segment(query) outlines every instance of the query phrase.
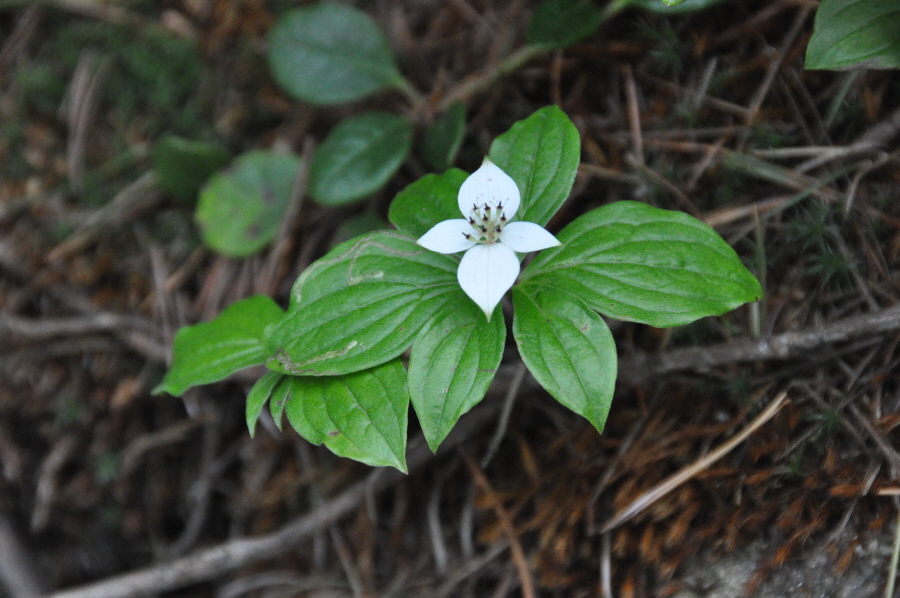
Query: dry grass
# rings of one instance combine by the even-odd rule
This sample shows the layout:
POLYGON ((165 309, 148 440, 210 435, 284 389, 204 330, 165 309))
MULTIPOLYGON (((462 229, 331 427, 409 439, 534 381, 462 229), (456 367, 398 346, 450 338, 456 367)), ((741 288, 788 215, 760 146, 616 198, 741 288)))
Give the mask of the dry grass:
MULTIPOLYGON (((425 172, 413 157, 390 186, 364 206, 329 211, 306 202, 273 250, 240 262, 217 257, 198 246, 189 209, 141 186, 153 141, 180 118, 177 108, 137 97, 131 114, 115 98, 116 56, 79 54, 52 42, 77 26, 113 28, 194 38, 200 49, 202 75, 190 83, 199 119, 187 133, 219 137, 235 151, 281 144, 300 152, 323 137, 330 125, 363 105, 324 110, 290 102, 266 76, 261 50, 278 2, 186 0, 155 6, 86 2, 0 10, 0 512, 13 526, 0 532, 24 546, 44 591, 102 579, 244 536, 274 532, 367 475, 367 468, 335 457, 269 425, 250 440, 241 415, 248 377, 196 389, 183 401, 148 394, 162 374, 171 338, 179 326, 213 316, 234 300, 262 291, 283 302, 293 278, 324 251, 341 222, 364 210, 384 214, 392 194, 425 172)), ((621 386, 603 435, 525 382, 498 453, 483 470, 477 463, 491 439, 484 427, 464 444, 465 454, 451 452, 359 504, 350 515, 279 555, 179 590, 178 595, 435 596, 669 596, 679 592, 684 565, 698 554, 725 555, 757 539, 769 546, 747 592, 785 563, 825 549, 839 572, 852 565, 855 544, 841 530, 870 534, 887 527, 896 514, 899 418, 897 328, 825 345, 786 360, 725 364, 701 373, 670 374, 621 386), (605 535, 601 526, 639 496, 734 436, 781 391, 790 402, 737 448, 605 535)), ((586 210, 620 199, 636 199, 708 219, 736 249, 767 289, 764 303, 668 332, 625 323, 614 326, 622 358, 809 329, 894 306, 900 293, 900 169, 892 141, 897 135, 898 79, 892 72, 804 72, 801 64, 813 21, 810 2, 771 0, 727 4, 699 14, 669 18, 629 11, 576 47, 538 59, 468 98, 469 123, 459 167, 474 170, 495 135, 544 104, 558 103, 583 135, 582 163, 572 196, 551 224, 555 231, 586 210)), ((534 2, 455 0, 447 2, 376 1, 366 6, 387 32, 408 76, 436 105, 459 84, 517 48, 534 2)), ((363 104, 404 112, 404 97, 388 92, 363 104)))

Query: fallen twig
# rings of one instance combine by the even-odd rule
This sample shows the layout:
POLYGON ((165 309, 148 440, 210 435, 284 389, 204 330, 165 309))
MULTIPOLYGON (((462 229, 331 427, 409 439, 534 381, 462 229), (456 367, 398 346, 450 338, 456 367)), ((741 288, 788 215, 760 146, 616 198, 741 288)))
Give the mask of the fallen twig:
POLYGON ((727 364, 759 360, 788 359, 811 349, 832 343, 845 342, 861 336, 890 331, 900 330, 900 305, 874 312, 851 317, 812 329, 784 333, 767 338, 741 340, 731 343, 708 346, 679 349, 656 355, 641 355, 621 360, 619 364, 619 384, 633 385, 662 374, 677 371, 707 371, 714 367, 727 364))
POLYGON ((144 329, 141 319, 107 312, 98 312, 92 315, 57 318, 43 318, 39 319, 0 315, 0 333, 17 340, 38 341, 45 341, 51 338, 62 336, 78 336, 111 331, 119 329, 144 329))
POLYGON ((116 195, 111 202, 96 212, 68 238, 47 255, 47 262, 58 261, 80 251, 92 243, 96 238, 111 226, 117 226, 126 221, 133 219, 155 207, 163 197, 155 175, 152 171, 143 175, 116 195))
POLYGON ((33 560, 27 553, 19 541, 11 524, 4 515, 0 513, 0 558, 0 587, 6 590, 11 598, 36 598, 43 594, 37 573, 31 569, 33 560))
POLYGON ((895 534, 892 553, 889 568, 884 598, 892 598, 894 595, 894 591, 898 567, 898 561, 900 561, 900 509, 898 509, 896 525, 895 526, 895 534))
MULTIPOLYGON (((225 573, 278 555, 357 509, 369 495, 383 491, 406 476, 395 470, 383 468, 374 471, 364 480, 352 486, 336 497, 327 500, 324 504, 273 533, 260 537, 232 540, 211 548, 198 551, 188 556, 80 587, 51 594, 48 598, 128 598, 157 594, 218 577, 225 573)), ((464 417, 444 442, 438 454, 444 454, 467 439, 496 417, 498 406, 496 402, 485 402, 464 417)), ((409 472, 419 469, 434 458, 423 438, 419 439, 411 445, 408 456, 409 472)))

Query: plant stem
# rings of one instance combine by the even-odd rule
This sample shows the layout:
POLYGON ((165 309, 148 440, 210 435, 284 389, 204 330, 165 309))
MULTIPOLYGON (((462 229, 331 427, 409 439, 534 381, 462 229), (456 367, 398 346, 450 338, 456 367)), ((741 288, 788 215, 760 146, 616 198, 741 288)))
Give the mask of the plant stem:
POLYGON ((450 90, 442 99, 436 108, 436 112, 442 112, 458 101, 463 100, 487 88, 503 75, 515 70, 533 58, 549 51, 548 47, 527 45, 510 55, 502 61, 489 67, 483 71, 464 80, 458 85, 450 90))
POLYGON ((405 95, 412 105, 413 112, 417 113, 426 101, 426 98, 405 78, 401 76, 396 82, 395 87, 405 95))

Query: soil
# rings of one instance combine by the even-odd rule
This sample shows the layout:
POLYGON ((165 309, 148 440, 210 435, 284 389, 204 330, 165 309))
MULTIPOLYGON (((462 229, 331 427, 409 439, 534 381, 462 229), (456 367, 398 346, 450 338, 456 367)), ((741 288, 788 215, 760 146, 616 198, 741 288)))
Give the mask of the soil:
MULTIPOLYGON (((698 12, 668 15, 630 8, 573 46, 534 57, 519 68, 461 95, 469 113, 457 167, 477 169, 493 138, 544 105, 557 104, 572 118, 582 138, 581 166, 571 197, 548 227, 554 232, 590 209, 625 198, 689 213, 716 228, 764 285, 764 300, 721 316, 666 330, 611 320, 623 370, 604 433, 558 404, 528 376, 515 386, 519 358, 510 335, 501 370, 484 403, 462 420, 455 444, 433 456, 422 450, 409 476, 377 471, 312 445, 264 414, 254 439, 246 432, 245 395, 261 372, 257 368, 175 398, 150 394, 165 373, 177 328, 211 319, 236 300, 263 292, 285 307, 294 278, 338 241, 383 223, 392 197, 429 170, 415 151, 386 186, 368 199, 338 209, 300 202, 270 247, 245 259, 226 259, 203 246, 194 219, 194 204, 164 191, 153 173, 154 149, 167 134, 216 144, 232 156, 263 147, 309 153, 342 118, 373 108, 404 114, 421 128, 434 118, 439 101, 487 73, 524 43, 533 0, 378 0, 356 3, 382 27, 405 75, 427 100, 414 110, 405 96, 392 90, 340 107, 315 107, 288 97, 269 76, 265 55, 267 31, 294 3, 272 0, 0 2, 0 597, 27 598, 72 589, 70 596, 368 596, 864 597, 885 595, 897 533, 900 336, 900 163, 898 159, 900 80, 894 71, 804 71, 803 56, 814 23, 815 3, 802 0, 729 0, 698 12), (748 437, 712 463, 697 464, 749 427, 748 437), (689 472, 666 493, 649 494, 677 472, 689 472), (647 504, 631 518, 617 517, 641 498, 647 504), (481 463, 496 436, 500 442, 490 463, 481 463), (498 415, 512 403, 508 423, 498 415)), ((419 436, 413 414, 409 438, 419 436)))

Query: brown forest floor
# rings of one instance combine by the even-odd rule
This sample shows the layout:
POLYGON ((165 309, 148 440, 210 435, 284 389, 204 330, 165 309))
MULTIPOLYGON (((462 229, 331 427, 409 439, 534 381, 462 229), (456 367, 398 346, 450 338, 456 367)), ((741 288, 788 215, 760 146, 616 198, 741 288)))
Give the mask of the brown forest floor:
MULTIPOLYGON (((379 472, 336 456, 266 422, 251 440, 242 417, 249 376, 197 389, 183 400, 148 394, 163 373, 176 327, 211 318, 234 300, 264 292, 282 303, 296 274, 325 251, 347 220, 367 211, 383 216, 393 194, 425 171, 411 158, 388 187, 363 205, 329 210, 307 202, 273 249, 243 261, 224 259, 200 248, 191 210, 160 193, 149 176, 152 143, 166 132, 222 141, 234 152, 278 146, 301 152, 344 116, 370 106, 403 111, 403 98, 390 92, 348 107, 319 110, 287 99, 269 79, 262 54, 267 28, 292 2, 190 0, 111 2, 0 3, 0 595, 18 598, 112 578, 118 595, 138 579, 115 576, 153 566, 145 592, 161 588, 176 596, 596 596, 710 596, 715 583, 698 579, 695 565, 752 553, 739 591, 751 595, 784 571, 818 560, 832 576, 816 594, 807 584, 770 591, 784 595, 838 595, 840 575, 861 568, 872 582, 853 596, 883 595, 900 492, 899 367, 900 162, 894 141, 900 131, 900 80, 893 71, 805 72, 802 66, 816 4, 811 0, 730 1, 699 14, 665 17, 630 10, 575 47, 533 61, 468 100, 469 122, 458 166, 473 171, 494 137, 541 106, 556 102, 574 120, 583 138, 582 164, 571 199, 550 226, 555 231, 584 211, 620 199, 637 199, 704 218, 729 241, 765 286, 762 303, 667 332, 625 322, 613 324, 623 370, 607 427, 602 435, 547 396, 528 376, 516 384, 518 357, 512 345, 484 406, 463 422, 461 446, 424 459, 408 477, 379 472), (504 404, 515 401, 496 456, 482 467, 504 404), (648 507, 605 533, 604 526, 638 498, 648 507), (750 427, 748 437, 713 464, 700 461, 750 427), (685 481, 666 494, 648 494, 669 476, 686 468, 685 481), (777 398, 788 398, 771 419, 752 425, 777 398), (229 559, 209 561, 215 546, 229 559)), ((360 4, 383 26, 410 80, 435 98, 519 44, 534 2, 375 0, 360 4)))

